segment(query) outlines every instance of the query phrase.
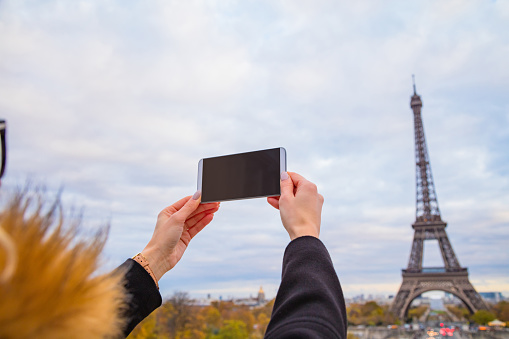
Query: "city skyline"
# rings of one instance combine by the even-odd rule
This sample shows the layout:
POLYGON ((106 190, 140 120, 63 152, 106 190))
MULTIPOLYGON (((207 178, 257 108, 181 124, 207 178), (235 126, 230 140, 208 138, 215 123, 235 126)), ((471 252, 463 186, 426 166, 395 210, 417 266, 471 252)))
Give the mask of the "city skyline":
MULTIPOLYGON (((103 270, 110 270, 143 249, 152 233, 159 210, 196 190, 197 165, 200 158, 284 146, 288 154, 288 168, 315 182, 325 199, 320 238, 328 248, 346 295, 396 294, 409 259, 415 218, 415 167, 413 118, 409 100, 413 93, 411 75, 415 73, 417 92, 423 100, 422 116, 441 214, 460 264, 469 269, 469 278, 478 292, 499 291, 509 296, 509 212, 508 105, 509 59, 509 3, 499 1, 363 2, 329 1, 193 2, 156 1, 148 3, 49 0, 43 3, 0 1, 0 117, 7 120, 8 163, 2 183, 2 200, 28 180, 46 186, 50 196, 63 187, 62 198, 65 208, 83 208, 84 225, 87 229, 110 223, 110 234, 105 250, 103 270)), ((263 285, 267 298, 274 297, 280 280, 282 254, 289 241, 278 214, 264 199, 224 202, 212 223, 192 241, 182 261, 160 281, 163 298, 180 289, 196 296, 217 295, 247 296, 263 285)), ((440 257, 432 245, 425 249, 425 265, 432 266, 440 257)))

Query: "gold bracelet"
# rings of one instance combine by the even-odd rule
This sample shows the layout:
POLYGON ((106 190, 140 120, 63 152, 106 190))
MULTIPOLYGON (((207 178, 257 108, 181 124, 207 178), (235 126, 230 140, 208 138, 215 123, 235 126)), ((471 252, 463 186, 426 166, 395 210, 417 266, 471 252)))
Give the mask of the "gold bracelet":
POLYGON ((159 289, 158 283, 156 278, 155 275, 150 267, 149 262, 142 254, 141 252, 132 257, 132 259, 142 266, 152 278, 154 281, 158 289, 159 289))

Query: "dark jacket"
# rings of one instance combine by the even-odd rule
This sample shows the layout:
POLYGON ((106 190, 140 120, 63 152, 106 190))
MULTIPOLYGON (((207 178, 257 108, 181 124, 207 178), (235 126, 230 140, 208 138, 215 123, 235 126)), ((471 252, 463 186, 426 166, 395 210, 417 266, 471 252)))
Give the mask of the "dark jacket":
MULTIPOLYGON (((347 325, 345 304, 341 287, 328 252, 322 242, 315 237, 305 236, 293 240, 286 248, 283 260, 282 281, 276 297, 271 319, 264 338, 340 338, 345 339, 347 325)), ((148 273, 138 264, 129 258, 123 265, 127 269, 126 278, 126 287, 131 296, 126 315, 129 321, 124 333, 126 337, 134 328, 140 322, 162 303, 161 296, 154 282, 148 273)))

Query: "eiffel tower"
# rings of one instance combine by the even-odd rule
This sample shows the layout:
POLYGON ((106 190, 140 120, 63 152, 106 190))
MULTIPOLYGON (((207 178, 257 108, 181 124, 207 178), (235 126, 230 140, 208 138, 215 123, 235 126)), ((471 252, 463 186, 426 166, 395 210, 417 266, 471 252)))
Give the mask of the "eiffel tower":
POLYGON ((472 314, 481 309, 487 309, 486 305, 469 280, 467 267, 461 267, 452 247, 445 230, 447 224, 441 218, 427 150, 421 114, 422 100, 417 94, 414 80, 413 87, 414 92, 410 103, 414 116, 416 164, 416 220, 412 225, 414 235, 411 252, 407 269, 402 270, 403 281, 391 307, 392 312, 401 319, 404 319, 413 299, 425 292, 433 290, 438 290, 450 293, 462 300, 472 314), (437 240, 444 263, 444 267, 423 267, 423 245, 425 240, 437 240))

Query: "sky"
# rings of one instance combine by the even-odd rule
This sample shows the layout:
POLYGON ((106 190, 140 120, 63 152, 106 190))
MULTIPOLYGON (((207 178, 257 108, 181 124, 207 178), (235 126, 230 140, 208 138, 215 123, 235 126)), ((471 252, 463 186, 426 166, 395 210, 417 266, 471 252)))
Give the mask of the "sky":
MULTIPOLYGON (((325 199, 320 237, 328 249, 346 295, 396 294, 402 280, 401 271, 408 264, 415 218, 415 168, 413 116, 410 106, 413 73, 423 102, 422 116, 440 210, 452 245, 462 266, 468 267, 470 280, 478 291, 500 291, 509 297, 509 65, 509 2, 505 1, 184 1, 65 1, 61 0, 31 1, 0 0, 0 117, 7 120, 8 163, 1 190, 2 201, 27 182, 46 187, 49 201, 61 187, 64 207, 82 211, 84 227, 111 226, 100 269, 110 270, 143 249, 151 236, 159 210, 196 191, 197 167, 200 158, 278 147, 286 147, 288 168, 315 183, 325 199)), ((182 290, 196 297, 243 297, 255 294, 262 285, 268 298, 275 296, 280 280, 282 255, 290 239, 281 224, 279 214, 264 199, 224 202, 212 222, 191 243, 181 262, 159 281, 163 298, 182 290)), ((426 242, 424 265, 442 266, 436 242, 426 242)))

